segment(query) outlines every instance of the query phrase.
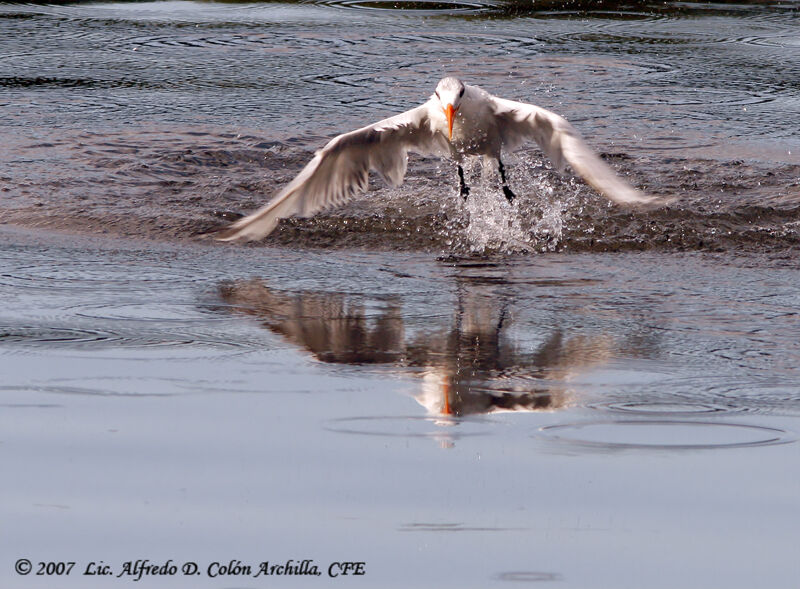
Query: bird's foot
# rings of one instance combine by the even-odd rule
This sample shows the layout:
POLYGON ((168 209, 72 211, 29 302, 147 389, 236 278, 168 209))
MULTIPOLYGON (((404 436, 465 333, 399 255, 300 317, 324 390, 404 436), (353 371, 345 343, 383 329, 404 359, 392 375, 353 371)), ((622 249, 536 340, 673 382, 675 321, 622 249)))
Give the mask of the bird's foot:
POLYGON ((466 200, 470 193, 470 190, 468 186, 464 185, 463 184, 460 188, 460 194, 466 202, 466 200))
POLYGON ((513 203, 513 202, 516 197, 516 196, 507 186, 503 185, 502 187, 504 195, 510 204, 513 203))

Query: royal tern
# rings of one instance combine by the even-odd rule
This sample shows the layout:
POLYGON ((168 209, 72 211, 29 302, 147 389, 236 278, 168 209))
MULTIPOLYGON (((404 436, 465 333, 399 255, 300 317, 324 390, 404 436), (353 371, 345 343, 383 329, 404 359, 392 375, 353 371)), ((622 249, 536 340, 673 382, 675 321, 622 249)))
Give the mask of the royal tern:
POLYGON ((455 77, 446 77, 439 82, 434 93, 427 102, 411 110, 334 138, 314 156, 304 169, 263 208, 235 222, 216 236, 219 240, 256 240, 266 236, 275 229, 279 219, 297 215, 308 217, 323 209, 338 205, 367 189, 369 170, 375 171, 394 187, 401 184, 406 173, 408 152, 449 157, 456 162, 461 194, 465 199, 469 194, 461 165, 465 156, 484 156, 496 161, 504 195, 511 202, 515 197, 508 184, 500 153, 516 148, 524 139, 533 138, 558 171, 567 163, 592 187, 611 200, 622 204, 647 203, 655 200, 635 189, 622 179, 588 147, 574 127, 561 116, 535 105, 498 98, 476 86, 465 84, 455 77))

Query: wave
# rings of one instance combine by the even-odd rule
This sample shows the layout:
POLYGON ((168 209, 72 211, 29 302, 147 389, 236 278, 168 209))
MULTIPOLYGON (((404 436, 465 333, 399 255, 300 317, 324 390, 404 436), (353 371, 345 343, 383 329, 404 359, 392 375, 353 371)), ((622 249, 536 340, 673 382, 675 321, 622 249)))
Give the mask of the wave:
MULTIPOLYGON (((619 152, 602 154, 607 161, 634 184, 652 194, 677 198, 670 206, 651 209, 625 209, 607 202, 569 172, 559 175, 532 149, 509 159, 509 181, 519 198, 511 205, 503 198, 497 177, 476 162, 466 170, 472 191, 466 202, 458 196, 453 165, 434 159, 412 157, 405 185, 393 190, 375 178, 367 195, 341 208, 307 219, 286 219, 264 243, 312 247, 353 247, 424 250, 458 254, 520 254, 546 251, 687 250, 717 250, 746 249, 774 251, 797 247, 800 236, 800 164, 631 155, 619 152)), ((4 175, 4 196, 0 219, 14 224, 164 239, 197 239, 258 207, 301 169, 311 156, 311 146, 298 141, 269 141, 259 137, 199 131, 183 132, 148 129, 127 133, 83 133, 47 142, 11 144, 13 158, 4 175)))

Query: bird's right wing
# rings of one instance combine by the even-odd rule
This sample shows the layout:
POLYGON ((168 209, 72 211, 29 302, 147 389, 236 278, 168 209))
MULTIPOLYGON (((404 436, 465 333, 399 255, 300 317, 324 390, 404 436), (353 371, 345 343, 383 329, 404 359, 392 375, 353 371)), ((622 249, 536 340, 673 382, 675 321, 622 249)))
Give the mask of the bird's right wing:
POLYGON ((391 185, 400 185, 406 172, 408 150, 423 154, 444 153, 447 148, 440 134, 433 133, 429 123, 427 103, 416 108, 366 127, 336 137, 320 150, 298 175, 272 199, 270 203, 254 213, 237 221, 215 237, 223 241, 254 240, 265 237, 276 227, 279 219, 294 215, 309 216, 323 209, 343 203, 358 193, 367 190, 369 170, 375 170, 391 185))
POLYGON ((601 194, 616 202, 626 204, 655 202, 656 198, 642 193, 618 176, 583 140, 573 126, 562 117, 550 111, 535 105, 507 100, 492 96, 491 100, 504 144, 513 148, 525 138, 533 138, 558 170, 563 169, 565 160, 585 181, 601 194))

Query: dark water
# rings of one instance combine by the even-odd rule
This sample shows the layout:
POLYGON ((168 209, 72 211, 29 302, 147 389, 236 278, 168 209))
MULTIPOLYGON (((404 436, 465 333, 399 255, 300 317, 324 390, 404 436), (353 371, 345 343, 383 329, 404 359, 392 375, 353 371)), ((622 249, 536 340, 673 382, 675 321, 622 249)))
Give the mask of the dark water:
POLYGON ((0 4, 0 467, 5 481, 0 516, 0 587, 114 587, 133 582, 125 578, 23 576, 14 571, 16 560, 89 562, 102 560, 118 572, 126 560, 197 561, 204 574, 141 580, 157 587, 503 587, 545 584, 579 588, 794 588, 800 575, 797 553, 800 505, 800 280, 796 260, 800 214, 800 6, 796 1, 750 4, 336 1, 295 3, 179 2, 0 4), (444 73, 457 73, 504 97, 528 100, 566 115, 621 174, 654 194, 679 197, 669 208, 627 212, 607 203, 571 175, 554 173, 533 146, 508 159, 510 180, 520 198, 512 208, 477 164, 469 169, 474 198, 462 204, 449 164, 417 157, 399 190, 375 185, 365 198, 312 220, 288 220, 266 243, 244 248, 197 237, 264 203, 331 136, 420 103, 444 73), (324 568, 334 560, 366 561, 361 579, 207 577, 206 565, 237 559, 248 565, 309 558, 324 568))
POLYGON ((623 175, 651 193, 679 197, 671 207, 651 212, 628 212, 609 206, 584 185, 550 171, 532 146, 513 162, 510 179, 521 197, 515 208, 504 204, 493 178, 478 180, 473 202, 465 208, 455 196, 453 169, 432 160, 412 160, 408 183, 400 190, 385 190, 378 179, 366 199, 316 220, 288 222, 272 241, 323 246, 342 245, 462 251, 614 250, 621 249, 784 249, 795 246, 800 212, 800 95, 800 11, 796 2, 764 4, 559 3, 443 2, 332 2, 320 3, 255 3, 172 2, 45 5, 0 4, 0 98, 5 156, 0 178, 4 217, 8 222, 137 235, 190 236, 224 225, 225 220, 257 207, 298 171, 326 138, 420 104, 443 74, 453 72, 502 96, 533 102, 567 116, 623 175))

